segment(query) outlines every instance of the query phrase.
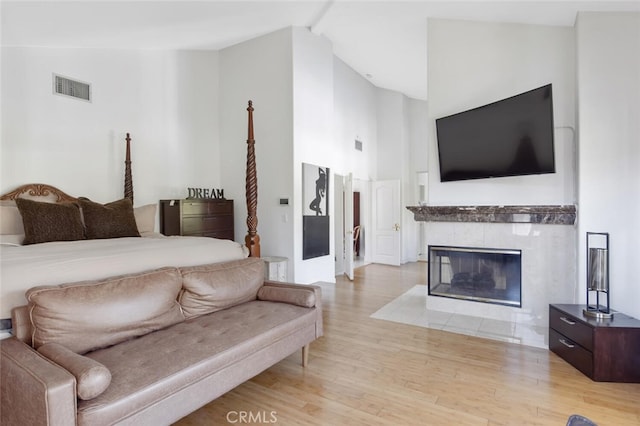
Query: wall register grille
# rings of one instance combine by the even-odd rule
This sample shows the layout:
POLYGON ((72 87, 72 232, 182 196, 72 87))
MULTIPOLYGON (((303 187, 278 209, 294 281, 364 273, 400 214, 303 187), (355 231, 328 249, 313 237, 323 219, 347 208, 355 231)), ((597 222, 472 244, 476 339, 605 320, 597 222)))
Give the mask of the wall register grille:
POLYGON ((54 93, 57 94, 91 102, 91 85, 87 83, 65 77, 59 75, 53 74, 54 93))

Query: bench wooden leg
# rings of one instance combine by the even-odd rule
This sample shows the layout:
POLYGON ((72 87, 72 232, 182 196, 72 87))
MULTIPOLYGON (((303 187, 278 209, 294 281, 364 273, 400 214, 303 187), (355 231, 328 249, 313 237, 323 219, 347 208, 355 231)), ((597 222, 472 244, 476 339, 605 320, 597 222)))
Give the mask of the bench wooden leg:
POLYGON ((305 367, 307 366, 308 362, 309 349, 309 345, 307 343, 302 349, 302 366, 305 367))

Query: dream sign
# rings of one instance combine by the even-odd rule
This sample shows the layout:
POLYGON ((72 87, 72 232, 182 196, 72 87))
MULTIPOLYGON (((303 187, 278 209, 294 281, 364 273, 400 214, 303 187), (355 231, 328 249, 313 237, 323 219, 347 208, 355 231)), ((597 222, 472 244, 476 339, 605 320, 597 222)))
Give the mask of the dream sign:
POLYGON ((189 199, 193 198, 198 199, 224 199, 224 193, 223 189, 195 188, 188 188, 188 197, 189 199))

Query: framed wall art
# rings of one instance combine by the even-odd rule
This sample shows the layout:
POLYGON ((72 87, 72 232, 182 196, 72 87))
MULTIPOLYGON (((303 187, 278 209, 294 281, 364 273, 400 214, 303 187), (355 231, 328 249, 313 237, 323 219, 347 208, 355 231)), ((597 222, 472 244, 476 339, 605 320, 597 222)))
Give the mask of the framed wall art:
POLYGON ((303 163, 302 177, 303 183, 303 260, 329 255, 330 228, 329 223, 329 181, 330 171, 328 167, 322 167, 310 164, 303 163))

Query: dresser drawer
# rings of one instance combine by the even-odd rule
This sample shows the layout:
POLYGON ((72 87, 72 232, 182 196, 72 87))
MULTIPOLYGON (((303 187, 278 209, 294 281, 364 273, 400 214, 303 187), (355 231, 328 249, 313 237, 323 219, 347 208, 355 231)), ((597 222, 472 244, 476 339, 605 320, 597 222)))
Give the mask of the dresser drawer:
POLYGON ((583 373, 589 377, 592 377, 593 369, 593 354, 582 347, 567 337, 550 328, 549 333, 549 349, 558 355, 583 373))
POLYGON ((570 315, 551 307, 549 311, 549 327, 573 341, 589 351, 593 351, 593 329, 587 325, 580 322, 570 315))
POLYGON ((195 217, 187 217, 183 218, 182 232, 186 234, 201 233, 207 233, 208 231, 229 230, 233 230, 233 216, 197 216, 195 217))
POLYGON ((233 200, 206 199, 188 199, 186 200, 160 200, 160 231, 165 235, 177 235, 210 237, 234 240, 234 221, 233 200))
POLYGON ((183 201, 182 208, 183 215, 196 215, 219 214, 233 214, 233 203, 228 201, 213 202, 183 201))
POLYGON ((218 231, 211 231, 203 233, 202 236, 206 237, 222 239, 226 239, 233 240, 234 238, 234 231, 232 230, 220 230, 218 231))

